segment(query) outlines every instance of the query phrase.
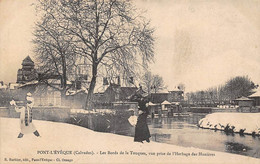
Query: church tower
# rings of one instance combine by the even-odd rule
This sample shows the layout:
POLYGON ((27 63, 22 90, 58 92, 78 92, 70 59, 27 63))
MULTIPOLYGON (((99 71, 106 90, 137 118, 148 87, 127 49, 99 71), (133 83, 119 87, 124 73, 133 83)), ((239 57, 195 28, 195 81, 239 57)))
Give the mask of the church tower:
POLYGON ((34 68, 34 63, 30 57, 31 56, 28 56, 23 60, 22 65, 22 69, 19 69, 17 75, 17 83, 19 83, 23 84, 30 81, 34 80, 37 76, 36 70, 34 68))

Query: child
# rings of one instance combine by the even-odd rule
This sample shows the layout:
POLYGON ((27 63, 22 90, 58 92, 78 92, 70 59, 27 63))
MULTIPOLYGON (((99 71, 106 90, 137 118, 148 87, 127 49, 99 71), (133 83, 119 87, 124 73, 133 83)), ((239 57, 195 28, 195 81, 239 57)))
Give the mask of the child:
POLYGON ((28 94, 27 92, 26 103, 25 107, 19 108, 16 104, 14 100, 11 101, 10 104, 15 106, 15 108, 16 112, 20 112, 20 125, 21 131, 18 136, 18 138, 22 138, 24 134, 33 133, 34 133, 35 136, 39 137, 40 135, 38 131, 36 129, 32 121, 32 109, 34 102, 34 100, 31 93, 29 92, 28 94))

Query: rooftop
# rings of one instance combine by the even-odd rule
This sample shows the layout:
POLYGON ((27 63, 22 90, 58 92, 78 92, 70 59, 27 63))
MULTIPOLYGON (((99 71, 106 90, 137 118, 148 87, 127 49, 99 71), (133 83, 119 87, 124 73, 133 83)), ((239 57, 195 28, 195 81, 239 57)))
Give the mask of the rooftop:
POLYGON ((253 101, 253 100, 243 96, 237 99, 234 100, 236 101, 253 101))
POLYGON ((254 97, 260 97, 260 90, 257 90, 255 93, 247 97, 251 97, 249 98, 254 97))
POLYGON ((23 60, 22 65, 29 65, 34 66, 34 62, 32 60, 29 55, 23 60))

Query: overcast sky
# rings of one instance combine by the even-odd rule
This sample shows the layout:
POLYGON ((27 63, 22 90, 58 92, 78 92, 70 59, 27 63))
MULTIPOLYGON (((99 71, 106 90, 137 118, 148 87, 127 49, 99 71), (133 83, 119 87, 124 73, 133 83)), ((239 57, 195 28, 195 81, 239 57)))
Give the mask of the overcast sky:
MULTIPOLYGON (((260 84, 260 0, 172 0, 134 0, 135 4, 139 7, 147 10, 147 15, 155 29, 156 42, 155 47, 155 62, 152 66, 152 72, 161 75, 170 89, 174 88, 178 83, 185 83, 187 91, 193 91, 219 85, 222 84, 230 78, 239 75, 247 75, 256 83, 260 84)), ((32 38, 31 34, 35 15, 33 7, 29 5, 34 1, 32 0, 0 0, 0 81, 8 82, 16 82, 17 71, 21 66, 22 60, 28 55, 33 56, 30 42, 32 38)))

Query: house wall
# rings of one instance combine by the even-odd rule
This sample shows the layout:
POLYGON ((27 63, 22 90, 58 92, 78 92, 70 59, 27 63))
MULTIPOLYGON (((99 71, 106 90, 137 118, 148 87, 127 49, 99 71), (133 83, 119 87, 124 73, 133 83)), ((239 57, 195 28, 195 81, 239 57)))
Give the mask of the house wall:
POLYGON ((155 116, 155 114, 159 116, 161 116, 162 112, 162 106, 158 104, 159 105, 150 106, 149 109, 149 113, 150 115, 154 114, 155 116))
POLYGON ((113 102, 113 108, 116 109, 126 109, 124 110, 132 109, 137 110, 138 108, 138 103, 136 102, 113 102))
POLYGON ((168 95, 168 101, 171 102, 179 102, 184 100, 183 93, 184 95, 183 91, 170 91, 168 95))
POLYGON ((238 105, 242 107, 249 107, 253 106, 253 101, 238 101, 238 105))
POLYGON ((108 87, 102 96, 96 96, 97 103, 99 101, 107 103, 110 103, 118 101, 126 101, 128 97, 135 93, 135 92, 137 89, 138 88, 133 88, 121 87, 118 85, 112 85, 108 87))
POLYGON ((67 96, 66 99, 66 106, 70 106, 71 108, 84 109, 86 100, 87 94, 86 94, 82 92, 71 96, 67 96))
POLYGON ((168 97, 169 93, 152 93, 151 96, 151 102, 154 103, 161 103, 166 100, 168 101, 168 97))
POLYGON ((254 106, 260 106, 260 97, 251 97, 249 98, 254 100, 254 106))
POLYGON ((49 87, 48 86, 47 90, 42 91, 36 95, 34 95, 35 102, 35 106, 60 106, 62 105, 61 98, 61 92, 53 89, 49 87))
MULTIPOLYGON (((70 115, 70 108, 66 107, 49 107, 51 106, 40 107, 34 106, 33 109, 33 119, 40 120, 54 121, 58 121, 63 122, 69 119, 70 115)), ((20 117, 20 113, 15 111, 14 107, 10 107, 5 109, 3 109, 1 113, 0 111, 1 116, 13 118, 18 118, 20 117)))
POLYGON ((34 103, 35 106, 60 106, 62 105, 61 98, 61 92, 54 89, 54 88, 46 86, 45 84, 39 84, 35 85, 30 85, 24 86, 20 88, 17 90, 18 100, 22 100, 21 101, 25 100, 26 95, 28 92, 32 93, 33 97, 35 102, 34 103))
POLYGON ((106 102, 111 103, 117 100, 117 97, 118 97, 119 100, 119 97, 119 93, 117 93, 113 90, 115 89, 111 87, 108 87, 106 91, 104 92, 104 96, 103 101, 106 102), (115 96, 117 95, 118 94, 118 96, 115 96))

